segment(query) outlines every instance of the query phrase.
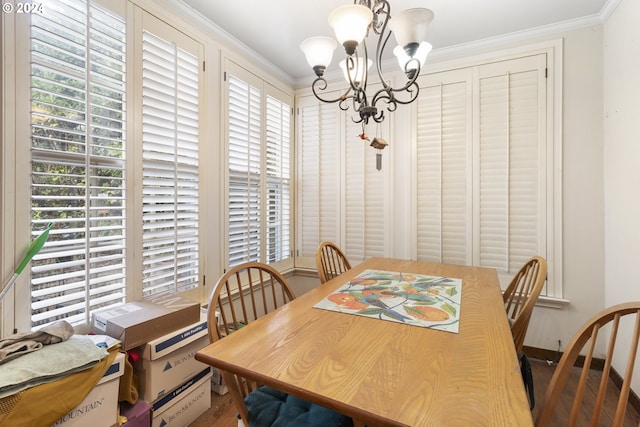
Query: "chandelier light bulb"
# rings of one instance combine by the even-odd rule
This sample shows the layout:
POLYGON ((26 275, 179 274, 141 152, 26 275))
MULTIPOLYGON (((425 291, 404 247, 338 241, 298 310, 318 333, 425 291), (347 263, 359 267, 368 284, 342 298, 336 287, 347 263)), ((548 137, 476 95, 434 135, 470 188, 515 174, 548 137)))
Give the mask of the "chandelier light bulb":
POLYGON ((371 66, 373 62, 370 58, 367 61, 367 66, 365 70, 364 63, 364 58, 359 58, 356 60, 343 60, 338 64, 343 71, 346 82, 352 82, 357 85, 361 83, 365 78, 366 74, 368 70, 371 66), (347 64, 353 64, 350 70, 347 64))
POLYGON ((420 43, 427 40, 427 34, 429 26, 435 16, 430 9, 422 8, 414 8, 402 11, 392 17, 389 21, 389 27, 393 33, 398 44, 407 50, 408 56, 413 56, 415 52, 419 47, 420 43))
POLYGON ((332 11, 328 18, 329 24, 334 30, 338 42, 344 46, 347 54, 352 56, 357 46, 364 38, 367 32, 369 25, 373 18, 373 11, 364 5, 354 4, 351 5, 344 5, 339 7, 332 11))
POLYGON ((400 67, 405 72, 409 73, 418 69, 418 62, 421 69, 424 64, 428 55, 432 49, 432 45, 425 41, 424 41, 419 44, 412 57, 408 54, 404 47, 399 45, 394 48, 393 52, 397 59, 400 67))
POLYGON ((306 39, 300 44, 300 48, 304 53, 307 61, 318 77, 324 75, 324 72, 331 63, 334 51, 337 46, 337 43, 333 38, 319 36, 306 39))

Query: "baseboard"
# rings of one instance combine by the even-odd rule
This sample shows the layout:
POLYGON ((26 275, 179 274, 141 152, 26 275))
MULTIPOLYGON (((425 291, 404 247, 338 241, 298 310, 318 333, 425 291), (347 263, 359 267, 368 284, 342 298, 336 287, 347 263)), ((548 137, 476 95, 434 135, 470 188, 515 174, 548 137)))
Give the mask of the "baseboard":
MULTIPOLYGON (((536 359, 546 361, 550 361, 557 364, 562 354, 561 352, 546 349, 524 346, 522 351, 531 359, 536 359)), ((630 390, 629 397, 629 403, 636 411, 640 412, 640 397, 632 390, 630 390)), ((622 377, 612 366, 609 377, 616 387, 621 388, 623 381, 622 377)), ((603 371, 604 367, 604 360, 593 358, 591 365, 592 369, 603 371)), ((580 356, 576 361, 575 366, 582 366, 584 362, 584 357, 580 356)))

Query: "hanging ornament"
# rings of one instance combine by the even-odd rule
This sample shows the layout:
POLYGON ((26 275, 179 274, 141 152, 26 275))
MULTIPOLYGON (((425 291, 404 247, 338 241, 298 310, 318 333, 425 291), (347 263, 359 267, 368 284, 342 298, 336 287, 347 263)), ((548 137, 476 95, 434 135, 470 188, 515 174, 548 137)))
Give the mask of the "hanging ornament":
POLYGON ((381 138, 377 137, 375 137, 371 143, 370 146, 377 150, 376 157, 376 168, 379 172, 382 168, 382 150, 387 147, 388 144, 387 141, 381 138))

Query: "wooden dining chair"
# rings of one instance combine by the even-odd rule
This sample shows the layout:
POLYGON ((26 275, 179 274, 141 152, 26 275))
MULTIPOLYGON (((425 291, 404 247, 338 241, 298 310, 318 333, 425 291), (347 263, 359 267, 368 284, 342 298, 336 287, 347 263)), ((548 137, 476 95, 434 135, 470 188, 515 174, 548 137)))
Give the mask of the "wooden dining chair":
POLYGON ((640 301, 615 305, 600 312, 587 321, 577 332, 567 346, 553 374, 536 418, 535 427, 547 427, 551 425, 560 398, 563 394, 573 396, 573 402, 567 419, 568 408, 562 407, 562 425, 570 427, 579 426, 603 426, 622 427, 625 416, 634 366, 636 362, 640 330, 640 301), (623 380, 618 394, 613 390, 607 391, 614 356, 620 370, 626 370, 617 372, 623 380), (602 374, 597 387, 587 387, 587 377, 596 375, 596 371, 602 374), (567 387, 567 381, 571 374, 577 375, 576 369, 580 376, 576 386, 567 387), (616 405, 615 414, 604 414, 603 408, 605 400, 609 401, 606 406, 616 405), (581 368, 575 368, 578 358, 584 361, 581 368), (606 356, 603 361, 594 357, 603 352, 606 356), (595 363, 602 364, 603 368, 591 369, 595 363))
POLYGON ((318 248, 316 252, 316 263, 318 273, 321 283, 324 283, 352 268, 347 258, 337 245, 331 242, 323 242, 318 248))
MULTIPOLYGON (((267 264, 256 262, 249 262, 233 267, 221 276, 213 288, 209 301, 207 321, 210 341, 214 342, 225 337, 264 315, 282 306, 295 298, 294 292, 283 276, 275 269, 267 264)), ((221 374, 228 388, 235 406, 243 422, 246 427, 270 427, 274 425, 303 425, 313 427, 322 427, 330 425, 351 427, 353 424, 351 418, 263 385, 237 374, 221 370, 221 374)), ((269 357, 257 354, 256 357, 269 357)))
POLYGON ((525 263, 513 278, 503 295, 504 304, 510 323, 516 351, 519 355, 521 353, 529 323, 535 304, 539 297, 547 277, 547 264, 545 259, 539 256, 534 256, 525 263))

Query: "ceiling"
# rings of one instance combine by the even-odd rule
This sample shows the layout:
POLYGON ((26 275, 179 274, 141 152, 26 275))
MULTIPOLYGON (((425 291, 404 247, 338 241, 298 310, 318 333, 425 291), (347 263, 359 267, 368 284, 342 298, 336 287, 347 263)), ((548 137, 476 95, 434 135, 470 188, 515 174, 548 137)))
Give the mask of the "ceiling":
MULTIPOLYGON (((176 0, 181 1, 211 21, 233 38, 242 43, 295 80, 312 77, 313 73, 298 45, 306 38, 319 35, 334 36, 326 18, 332 10, 341 5, 350 4, 350 0, 233 0, 176 0)), ((429 31, 434 51, 471 42, 556 24, 600 17, 605 8, 615 0, 390 0, 392 17, 394 12, 415 7, 426 7, 434 12, 435 17, 429 31)), ((338 62, 334 55, 333 68, 338 62)))

